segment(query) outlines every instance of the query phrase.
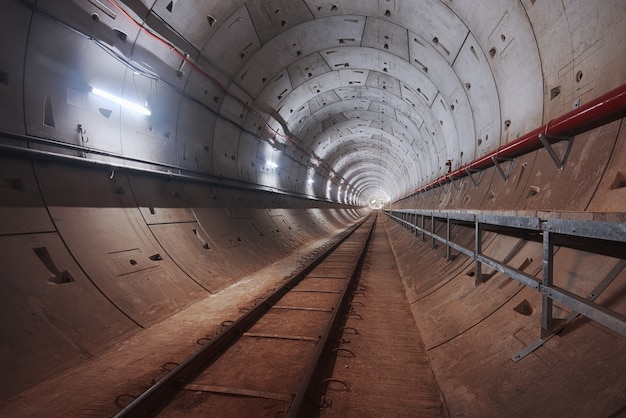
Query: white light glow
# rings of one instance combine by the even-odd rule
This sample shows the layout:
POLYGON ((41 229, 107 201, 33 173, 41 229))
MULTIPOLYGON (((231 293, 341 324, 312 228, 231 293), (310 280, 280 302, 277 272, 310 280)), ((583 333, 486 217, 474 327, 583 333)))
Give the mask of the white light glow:
POLYGON ((370 208, 375 210, 384 208, 389 199, 387 193, 381 190, 377 193, 369 197, 368 200, 370 208))
POLYGON ((151 111, 145 107, 140 105, 121 98, 99 89, 92 86, 92 92, 96 95, 109 100, 126 108, 148 116, 151 115, 151 111))
POLYGON ((270 168, 274 169, 278 167, 278 164, 275 163, 270 161, 266 161, 266 165, 270 168))
POLYGON ((313 184, 314 182, 314 180, 312 179, 308 179, 307 182, 309 184, 313 184))

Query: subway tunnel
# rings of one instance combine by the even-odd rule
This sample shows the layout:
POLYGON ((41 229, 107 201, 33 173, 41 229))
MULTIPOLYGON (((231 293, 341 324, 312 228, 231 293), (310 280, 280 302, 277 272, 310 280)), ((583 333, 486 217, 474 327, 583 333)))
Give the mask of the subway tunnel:
MULTIPOLYGON (((2 374, 0 416, 105 416, 117 413, 116 399, 156 377, 140 367, 167 362, 180 335, 168 333, 168 320, 206 308, 210 330, 276 283, 273 269, 292 270, 292 262, 367 217, 377 215, 376 228, 386 232, 401 276, 404 293, 442 403, 430 416, 623 416, 626 412, 626 133, 624 123, 626 104, 626 4, 622 1, 446 0, 4 0, 0 5, 0 221, 2 374), (145 365, 130 354, 146 335, 155 335, 145 365), (546 256, 546 241, 555 232, 558 239, 546 256), (564 298, 552 303, 551 282, 564 298)), ((413 409, 402 416, 427 416, 413 409)))

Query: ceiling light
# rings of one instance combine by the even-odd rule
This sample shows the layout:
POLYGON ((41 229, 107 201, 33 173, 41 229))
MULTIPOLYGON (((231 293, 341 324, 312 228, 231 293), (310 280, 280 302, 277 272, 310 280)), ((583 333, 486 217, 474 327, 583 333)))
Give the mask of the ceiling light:
POLYGON ((278 164, 275 163, 270 161, 266 161, 266 164, 268 167, 273 169, 278 167, 278 164))
POLYGON ((151 111, 145 107, 140 105, 121 98, 109 93, 94 87, 90 90, 96 95, 102 97, 122 106, 126 108, 148 116, 151 115, 151 111))

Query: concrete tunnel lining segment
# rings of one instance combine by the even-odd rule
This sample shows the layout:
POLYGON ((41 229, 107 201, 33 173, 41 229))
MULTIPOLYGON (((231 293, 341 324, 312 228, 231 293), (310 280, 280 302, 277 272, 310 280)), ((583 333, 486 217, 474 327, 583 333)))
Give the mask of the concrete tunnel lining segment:
MULTIPOLYGON (((17 385, 3 389, 5 398, 33 385, 156 322, 305 245, 326 238, 363 216, 374 196, 400 209, 492 210, 541 210, 624 214, 626 139, 623 117, 575 136, 566 168, 558 171, 544 148, 517 157, 507 183, 490 167, 476 188, 469 180, 403 197, 482 157, 626 82, 623 71, 626 10, 621 1, 553 3, 513 0, 476 3, 447 0, 312 0, 232 1, 109 0, 97 2, 8 0, 0 6, 0 108, 0 202, 0 235, 3 251, 6 320, 2 327, 12 362, 6 370, 15 377, 32 366, 17 385), (151 116, 139 115, 89 92, 95 86, 150 108, 151 116), (170 285, 160 289, 149 284, 153 272, 170 285), (135 283, 118 281, 120 274, 139 278, 135 283), (71 306, 83 315, 82 320, 67 310, 71 306), (52 360, 57 366, 40 372, 52 360)), ((502 375, 485 363, 528 337, 524 321, 510 315, 510 303, 534 296, 513 292, 500 276, 474 293, 463 280, 467 269, 460 259, 448 264, 407 240, 398 228, 388 225, 407 291, 425 299, 412 308, 451 410, 469 413, 472 406, 488 414, 507 403, 503 393, 490 405, 471 390, 471 367, 497 380, 512 374, 512 366, 498 362, 502 375), (469 357, 476 365, 452 374, 440 356, 469 357), (484 346, 500 329, 505 337, 492 348, 484 346), (434 290, 431 278, 442 278, 446 284, 434 290), (428 272, 432 277, 417 277, 415 271, 428 272)), ((560 364, 547 371, 523 364, 515 368, 525 376, 506 384, 512 396, 533 412, 529 396, 516 392, 516 384, 531 394, 532 376, 551 382, 556 392, 592 414, 596 404, 606 416, 619 409, 617 393, 626 391, 623 381, 589 379, 608 403, 563 383, 581 384, 586 380, 573 371, 607 354, 597 372, 619 367, 624 341, 587 322, 553 343, 555 351, 538 355, 539 361, 560 364), (566 339, 574 335, 590 354, 566 339)), ((591 272, 611 264, 601 256, 560 250, 559 280, 586 289, 591 272)), ((623 271, 604 300, 623 314, 623 271)), ((498 235, 484 245, 494 256, 516 245, 498 235)), ((527 258, 537 250, 529 242, 527 258)))

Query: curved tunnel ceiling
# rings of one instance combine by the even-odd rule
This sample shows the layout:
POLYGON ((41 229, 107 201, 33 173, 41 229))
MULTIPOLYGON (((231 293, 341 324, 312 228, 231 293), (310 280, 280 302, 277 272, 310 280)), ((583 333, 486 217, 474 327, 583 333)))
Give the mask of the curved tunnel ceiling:
MULTIPOLYGON (((494 79, 484 53, 461 19, 447 6, 438 2, 354 2, 338 4, 327 2, 277 2, 248 2, 232 15, 218 31, 229 31, 228 25, 241 25, 242 32, 258 36, 259 44, 242 42, 243 49, 256 45, 257 50, 240 53, 250 54, 236 74, 234 82, 254 100, 254 109, 267 109, 267 118, 278 132, 283 132, 321 160, 368 200, 369 194, 378 193, 393 198, 441 174, 448 160, 472 159, 477 155, 474 134, 490 125, 492 137, 499 137, 499 112, 494 79), (471 98, 480 101, 480 110, 472 111, 471 98), (464 47, 469 50, 473 57, 461 56, 464 47), (467 92, 473 87, 478 93, 473 98, 467 92)), ((203 50, 211 49, 211 37, 203 50)))
MULTIPOLYGON (((199 0, 125 0, 111 3, 118 8, 107 15, 122 15, 101 29, 94 15, 84 32, 95 34, 96 40, 127 59, 125 70, 115 76, 123 82, 124 95, 146 98, 155 116, 178 127, 178 134, 212 129, 214 138, 223 138, 222 144, 213 142, 212 154, 243 158, 245 153, 263 156, 270 168, 297 162, 295 187, 311 196, 364 205, 375 195, 394 199, 437 177, 492 150, 511 139, 502 137, 503 130, 513 124, 510 132, 524 132, 542 122, 543 80, 537 44, 526 10, 518 0, 496 2, 487 9, 472 3, 447 0, 360 0, 356 1, 296 0, 203 1, 199 0), (241 136, 238 148, 227 143, 228 136, 241 136), (199 111, 196 102, 215 113, 199 111), (247 152, 246 144, 261 142, 247 152), (216 117, 230 123, 215 123, 216 117), (111 36, 110 30, 125 42, 111 36)), ((280 188, 280 182, 261 171, 251 181, 280 188)), ((59 14, 54 6, 40 1, 37 8, 59 14)), ((88 56, 83 65, 94 65, 88 56)))

